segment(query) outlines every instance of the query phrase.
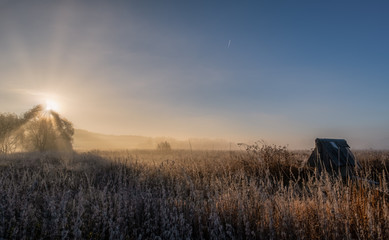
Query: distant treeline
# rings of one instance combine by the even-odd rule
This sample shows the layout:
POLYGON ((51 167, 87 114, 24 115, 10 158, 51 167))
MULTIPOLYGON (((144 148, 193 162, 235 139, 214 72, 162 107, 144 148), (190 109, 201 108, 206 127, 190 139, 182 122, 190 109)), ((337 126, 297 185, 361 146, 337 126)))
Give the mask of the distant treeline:
POLYGON ((235 150, 240 149, 235 143, 220 139, 193 138, 186 140, 179 140, 169 137, 149 137, 129 135, 112 135, 100 134, 87 131, 86 130, 76 129, 74 136, 74 148, 81 151, 95 149, 108 150, 131 149, 157 149, 159 144, 162 142, 168 142, 172 149, 201 150, 235 150))

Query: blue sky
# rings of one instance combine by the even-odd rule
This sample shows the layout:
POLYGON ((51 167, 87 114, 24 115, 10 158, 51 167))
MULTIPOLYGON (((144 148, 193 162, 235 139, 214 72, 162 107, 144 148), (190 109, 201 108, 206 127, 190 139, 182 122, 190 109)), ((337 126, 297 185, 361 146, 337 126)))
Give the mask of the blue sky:
POLYGON ((293 148, 311 148, 315 137, 333 137, 346 138, 352 146, 363 148, 389 148, 388 74, 389 52, 389 4, 385 1, 133 1, 0 1, 0 109, 4 112, 22 112, 47 99, 58 101, 60 112, 72 121, 76 127, 103 133, 156 136, 224 138, 233 141, 246 141, 264 139, 270 143, 287 144, 293 148))

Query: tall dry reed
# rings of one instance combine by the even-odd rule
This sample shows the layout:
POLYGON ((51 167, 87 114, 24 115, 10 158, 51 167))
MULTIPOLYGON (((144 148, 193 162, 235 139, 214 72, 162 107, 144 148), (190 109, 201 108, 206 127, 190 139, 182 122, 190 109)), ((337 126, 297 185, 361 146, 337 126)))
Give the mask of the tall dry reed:
MULTIPOLYGON (((283 147, 258 145, 239 152, 203 151, 173 151, 164 153, 153 151, 100 152, 64 154, 18 154, 0 157, 0 238, 7 239, 389 239, 389 213, 387 179, 387 171, 384 167, 379 171, 369 165, 370 160, 362 153, 356 153, 366 168, 359 173, 361 178, 374 176, 381 185, 373 186, 362 180, 358 183, 345 182, 327 175, 317 176, 314 171, 304 168, 305 154, 289 151, 283 147)), ((381 153, 378 161, 387 166, 389 153, 381 153)))

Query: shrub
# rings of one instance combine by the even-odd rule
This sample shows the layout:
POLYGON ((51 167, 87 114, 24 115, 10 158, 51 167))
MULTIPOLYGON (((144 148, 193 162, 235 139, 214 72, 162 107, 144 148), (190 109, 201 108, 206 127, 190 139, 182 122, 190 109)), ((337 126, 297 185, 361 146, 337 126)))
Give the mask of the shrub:
POLYGON ((170 143, 166 141, 162 141, 164 142, 160 142, 157 146, 157 150, 165 152, 171 151, 172 150, 171 147, 170 143))

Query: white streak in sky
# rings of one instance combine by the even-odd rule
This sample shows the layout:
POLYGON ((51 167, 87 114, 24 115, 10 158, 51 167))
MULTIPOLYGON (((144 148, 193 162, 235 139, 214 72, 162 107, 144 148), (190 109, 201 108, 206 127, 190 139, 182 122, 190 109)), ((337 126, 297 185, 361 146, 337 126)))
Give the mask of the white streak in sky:
POLYGON ((231 43, 231 40, 229 40, 227 46, 227 48, 229 48, 231 43))

